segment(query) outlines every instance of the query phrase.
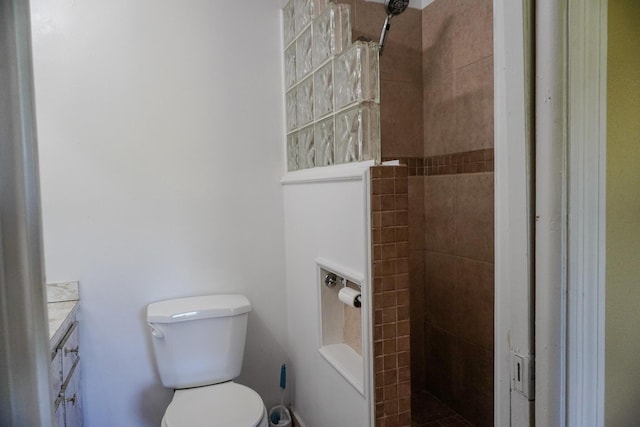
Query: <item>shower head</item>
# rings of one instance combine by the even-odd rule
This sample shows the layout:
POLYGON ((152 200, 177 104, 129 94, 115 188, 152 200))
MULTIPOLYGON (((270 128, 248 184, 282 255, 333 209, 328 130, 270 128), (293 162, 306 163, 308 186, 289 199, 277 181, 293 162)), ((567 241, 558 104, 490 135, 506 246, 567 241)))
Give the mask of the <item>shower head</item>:
POLYGON ((404 12, 407 8, 409 4, 409 0, 385 0, 385 7, 387 14, 389 17, 398 15, 404 12))
POLYGON ((385 8, 387 15, 382 30, 379 43, 379 54, 382 55, 386 35, 390 28, 390 22, 392 17, 400 14, 404 12, 407 8, 409 4, 409 0, 385 0, 385 8))

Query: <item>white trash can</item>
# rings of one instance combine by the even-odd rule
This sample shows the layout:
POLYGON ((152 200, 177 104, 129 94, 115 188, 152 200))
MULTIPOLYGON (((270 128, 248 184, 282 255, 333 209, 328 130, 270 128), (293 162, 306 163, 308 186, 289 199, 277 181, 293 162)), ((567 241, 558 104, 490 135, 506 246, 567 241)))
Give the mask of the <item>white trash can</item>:
POLYGON ((291 416, 288 409, 280 405, 273 407, 269 412, 269 427, 292 427, 292 421, 291 416), (280 418, 278 423, 272 423, 272 414, 276 413, 280 413, 280 418))

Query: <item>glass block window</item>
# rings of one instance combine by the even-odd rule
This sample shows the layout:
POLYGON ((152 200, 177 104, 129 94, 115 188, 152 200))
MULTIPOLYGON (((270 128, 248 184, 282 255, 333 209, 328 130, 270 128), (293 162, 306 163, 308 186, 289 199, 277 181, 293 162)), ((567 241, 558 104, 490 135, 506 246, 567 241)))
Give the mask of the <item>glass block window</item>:
POLYGON ((361 42, 351 43, 350 5, 332 3, 326 0, 290 0, 283 9, 283 21, 285 84, 287 171, 369 160, 380 161, 379 76, 379 59, 377 42, 361 42))

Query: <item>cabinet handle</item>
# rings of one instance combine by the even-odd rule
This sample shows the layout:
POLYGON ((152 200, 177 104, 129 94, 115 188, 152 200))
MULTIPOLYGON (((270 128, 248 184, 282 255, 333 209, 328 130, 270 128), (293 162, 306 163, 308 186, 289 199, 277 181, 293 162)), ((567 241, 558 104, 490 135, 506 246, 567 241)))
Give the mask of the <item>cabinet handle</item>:
POLYGON ((79 346, 73 349, 69 349, 65 348, 64 351, 64 356, 66 357, 69 353, 73 353, 78 354, 79 350, 79 346))
POLYGON ((66 397, 65 402, 71 402, 74 406, 76 402, 76 394, 74 394, 71 398, 67 398, 66 397))

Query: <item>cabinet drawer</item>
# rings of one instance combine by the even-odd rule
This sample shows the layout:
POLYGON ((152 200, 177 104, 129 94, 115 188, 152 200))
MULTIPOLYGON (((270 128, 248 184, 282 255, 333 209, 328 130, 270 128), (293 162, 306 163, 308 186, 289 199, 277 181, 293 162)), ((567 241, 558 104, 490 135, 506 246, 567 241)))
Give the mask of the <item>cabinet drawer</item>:
POLYGON ((78 323, 77 321, 72 324, 67 333, 61 342, 59 348, 62 358, 62 380, 66 381, 78 358, 79 349, 78 340, 78 323))

